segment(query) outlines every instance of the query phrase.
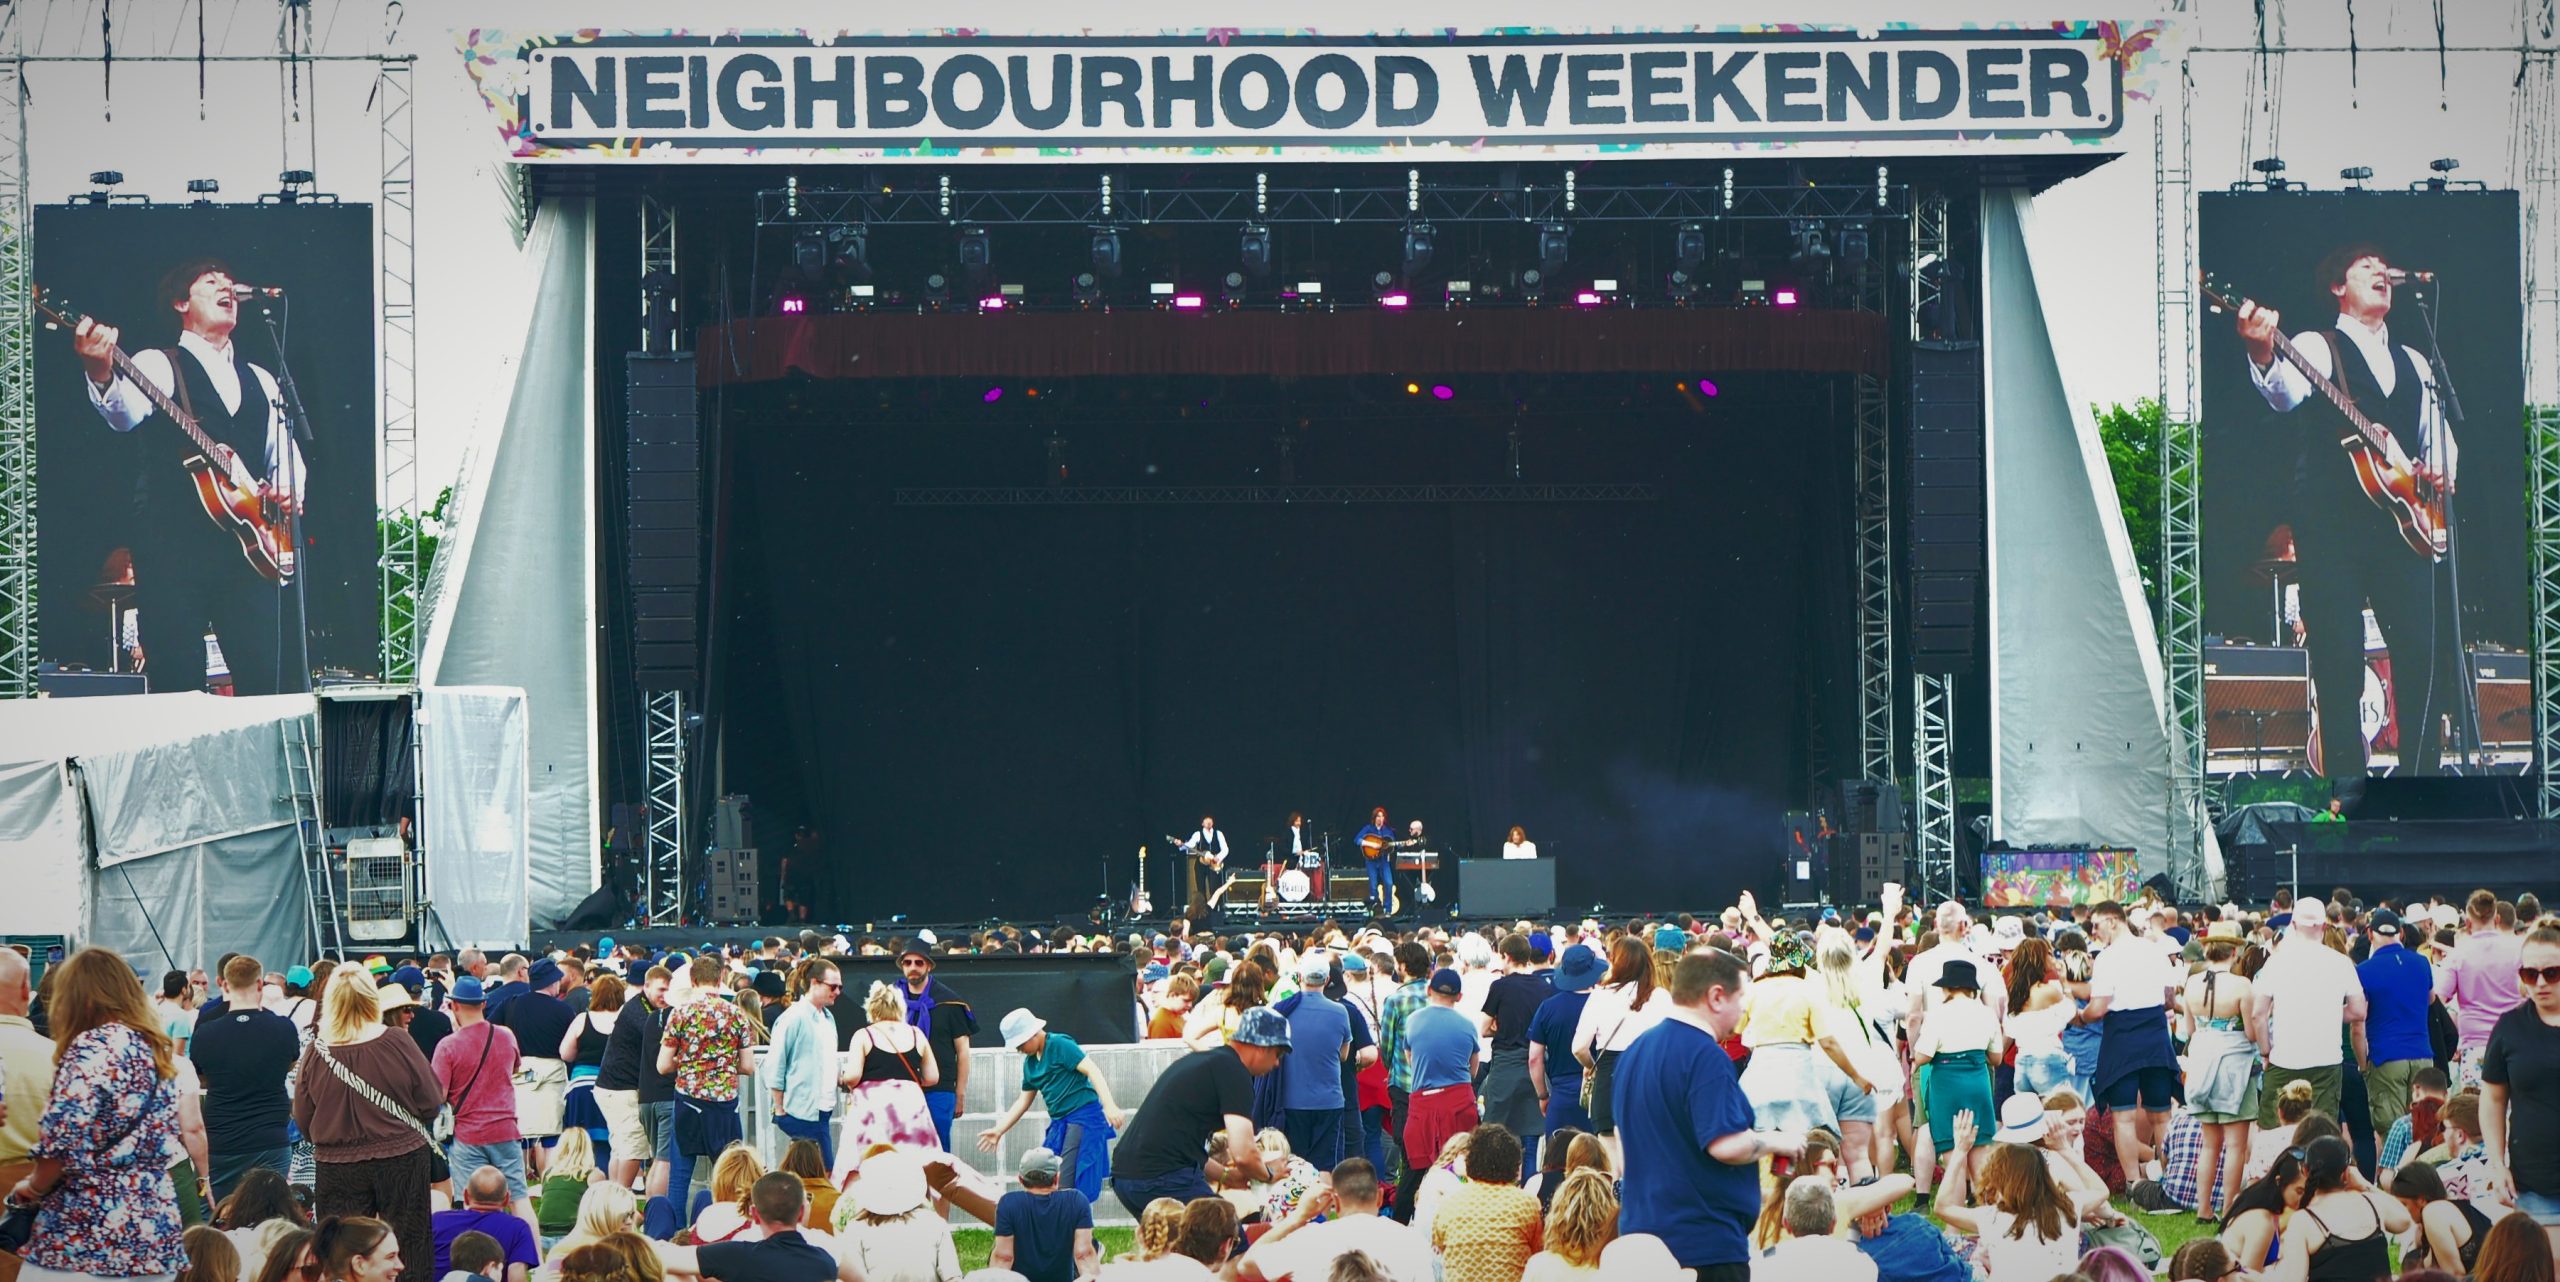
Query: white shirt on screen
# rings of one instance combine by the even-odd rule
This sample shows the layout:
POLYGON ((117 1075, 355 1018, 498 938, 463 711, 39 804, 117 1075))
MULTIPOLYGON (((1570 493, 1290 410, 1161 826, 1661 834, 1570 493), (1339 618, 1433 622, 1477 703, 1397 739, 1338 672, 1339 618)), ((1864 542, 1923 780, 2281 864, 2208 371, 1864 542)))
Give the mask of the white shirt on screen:
MULTIPOLYGON (((236 346, 221 349, 194 332, 182 332, 176 345, 198 359, 226 412, 237 412, 242 392, 238 366, 247 365, 269 407, 265 457, 250 461, 251 470, 283 499, 302 491, 303 460, 282 412, 280 394, 270 372, 244 359, 235 364, 236 346)), ((121 374, 104 389, 83 376, 93 406, 114 431, 129 433, 150 417, 155 408, 145 392, 121 374)), ((174 396, 177 383, 170 359, 164 349, 154 348, 131 354, 132 366, 160 392, 174 396)))
MULTIPOLYGON (((2455 476, 2459 457, 2458 444, 2447 430, 2428 359, 2412 347, 2401 345, 2421 383, 2422 395, 2419 422, 2424 453, 2449 477, 2455 476)), ((2388 397, 2394 394, 2398 378, 2387 324, 2371 327, 2341 313, 2331 331, 2362 356, 2378 388, 2388 397)), ((2265 369, 2252 364, 2252 379, 2268 406, 2280 412, 2290 411, 2320 394, 2297 366, 2279 354, 2265 369)), ((2324 378, 2334 377, 2330 345, 2317 330, 2293 334, 2291 342, 2314 371, 2324 378)))
POLYGON ((1502 850, 1502 858, 1508 860, 1526 860, 1538 858, 1537 846, 1533 841, 1523 840, 1515 842, 1505 841, 1502 850))

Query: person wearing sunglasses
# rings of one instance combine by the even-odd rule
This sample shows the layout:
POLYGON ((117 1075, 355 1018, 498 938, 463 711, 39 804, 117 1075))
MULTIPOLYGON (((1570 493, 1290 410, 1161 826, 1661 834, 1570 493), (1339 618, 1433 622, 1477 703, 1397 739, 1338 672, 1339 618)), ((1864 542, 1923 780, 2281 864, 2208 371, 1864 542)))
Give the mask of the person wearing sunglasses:
POLYGON ((2502 1015, 2491 1031, 2481 1064, 2484 1095, 2481 1112, 2488 1167, 2488 1196, 2502 1196, 2560 1238, 2560 925, 2535 927, 2524 939, 2518 954, 2517 972, 2525 1002, 2502 1015))
POLYGON ((800 997, 786 1008, 773 1024, 765 1071, 772 1096, 774 1124, 786 1137, 815 1141, 825 1164, 832 1168, 837 1081, 833 1063, 837 1027, 830 1011, 843 986, 837 966, 819 957, 802 960, 791 980, 800 997))

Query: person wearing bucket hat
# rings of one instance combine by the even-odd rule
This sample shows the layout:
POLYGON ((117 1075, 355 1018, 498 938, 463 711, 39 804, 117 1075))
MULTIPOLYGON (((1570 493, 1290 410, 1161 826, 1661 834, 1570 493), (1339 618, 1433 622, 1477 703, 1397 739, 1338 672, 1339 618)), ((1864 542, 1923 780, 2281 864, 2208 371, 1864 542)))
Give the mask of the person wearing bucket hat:
POLYGON ((1005 1014, 998 1028, 1007 1048, 1024 1056, 1020 1092, 1011 1108, 976 1140, 981 1152, 996 1152, 1005 1136, 1025 1116, 1036 1098, 1042 1103, 1049 1119, 1041 1146, 1059 1158, 1073 1188, 1089 1202, 1098 1199, 1110 1165, 1107 1146, 1131 1116, 1118 1107, 1099 1064, 1090 1059, 1070 1035, 1049 1031, 1047 1022, 1027 1009, 1017 1008, 1005 1014))
POLYGON ((1159 1074, 1120 1138, 1112 1156, 1110 1185, 1123 1205, 1142 1208, 1159 1196, 1186 1202, 1214 1196, 1202 1163, 1205 1152, 1222 1152, 1232 1168, 1262 1183, 1272 1178, 1254 1138, 1255 1079, 1274 1072, 1291 1049, 1288 1021, 1271 1008, 1259 1006, 1245 1010, 1225 1044, 1185 1055, 1159 1074))
POLYGON ((2003 1050, 1999 1019, 1982 999, 1981 983, 1974 962, 1960 957, 1945 959, 1933 982, 1941 999, 1913 1039, 1912 1054, 1920 1095, 1926 1102, 1933 1149, 1940 1156, 1954 1149, 1954 1117, 1969 1110, 1976 1118, 1993 1118, 1993 1067, 2003 1050))
POLYGON ((1999 1125, 1992 1138, 1995 1142, 2032 1145, 2040 1143, 2046 1135, 2049 1123, 2048 1115, 2040 1098, 2030 1093, 2021 1092, 2012 1095, 2002 1104, 1998 1115, 1999 1125))
POLYGON ((1587 945, 1578 943, 1566 947, 1551 978, 1557 992, 1543 1000, 1531 1021, 1528 1046, 1531 1081, 1543 1106, 1544 1131, 1550 1134, 1567 1127, 1588 1132, 1592 1123, 1580 1100, 1583 1066, 1571 1051, 1574 1034, 1593 987, 1607 974, 1607 961, 1587 945))

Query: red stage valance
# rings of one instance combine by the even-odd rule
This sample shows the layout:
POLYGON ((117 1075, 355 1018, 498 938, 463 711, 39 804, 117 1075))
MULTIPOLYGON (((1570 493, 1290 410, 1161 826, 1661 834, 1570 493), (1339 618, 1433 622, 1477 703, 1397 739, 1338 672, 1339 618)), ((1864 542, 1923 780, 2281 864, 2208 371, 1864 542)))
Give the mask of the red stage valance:
POLYGON ((696 348, 705 385, 773 380, 794 373, 821 378, 985 377, 1036 378, 1129 375, 1317 376, 1677 371, 1712 374, 1749 371, 1886 374, 1889 364, 1887 325, 1878 314, 1823 309, 1563 308, 1313 312, 1241 311, 1200 314, 1155 311, 977 314, 886 312, 761 318, 702 329, 696 348))

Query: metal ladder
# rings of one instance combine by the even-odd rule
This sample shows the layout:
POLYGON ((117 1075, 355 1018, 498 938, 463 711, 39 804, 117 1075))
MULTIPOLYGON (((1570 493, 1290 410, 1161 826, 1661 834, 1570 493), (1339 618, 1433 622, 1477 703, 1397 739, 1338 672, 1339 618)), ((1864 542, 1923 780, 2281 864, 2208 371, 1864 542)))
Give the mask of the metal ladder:
POLYGON ((288 720, 285 731, 288 799, 292 804, 303 869, 308 927, 316 958, 345 956, 344 918, 328 859, 316 782, 316 717, 288 720))

